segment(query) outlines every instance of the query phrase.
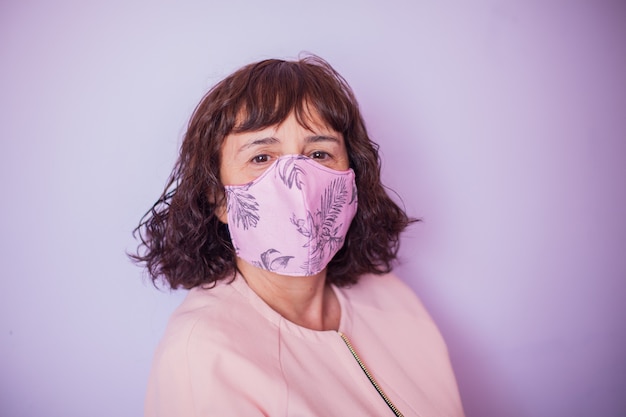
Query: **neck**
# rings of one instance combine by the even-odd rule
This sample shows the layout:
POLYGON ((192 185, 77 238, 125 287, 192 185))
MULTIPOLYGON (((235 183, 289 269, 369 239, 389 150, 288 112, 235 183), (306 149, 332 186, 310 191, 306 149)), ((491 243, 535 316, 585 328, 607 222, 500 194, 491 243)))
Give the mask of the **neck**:
POLYGON ((326 282, 326 269, 317 275, 301 277, 296 277, 281 275, 257 268, 238 258, 237 266, 250 288, 273 309, 288 320, 300 326, 314 330, 338 330, 339 322, 341 313, 339 303, 333 290, 326 282))

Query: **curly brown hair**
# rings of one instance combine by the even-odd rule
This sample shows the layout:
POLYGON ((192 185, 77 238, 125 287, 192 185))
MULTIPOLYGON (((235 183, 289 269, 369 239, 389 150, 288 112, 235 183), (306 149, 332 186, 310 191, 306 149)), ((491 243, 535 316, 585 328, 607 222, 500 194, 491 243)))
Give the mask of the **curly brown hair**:
POLYGON ((203 98, 192 115, 180 150, 180 154, 162 195, 143 217, 134 232, 141 242, 136 253, 130 255, 134 262, 144 264, 154 284, 162 279, 173 289, 181 287, 188 289, 201 285, 213 285, 220 280, 236 274, 236 257, 227 226, 218 219, 215 211, 224 205, 224 188, 219 176, 222 143, 229 134, 258 130, 281 123, 293 112, 299 123, 306 127, 312 110, 330 127, 343 134, 351 167, 355 172, 359 203, 357 212, 347 234, 344 245, 327 266, 327 281, 339 286, 354 284, 363 273, 388 273, 399 249, 399 234, 413 221, 388 195, 381 182, 378 146, 369 137, 355 97, 347 82, 324 60, 316 56, 307 56, 295 61, 269 59, 245 66, 215 85, 203 98))

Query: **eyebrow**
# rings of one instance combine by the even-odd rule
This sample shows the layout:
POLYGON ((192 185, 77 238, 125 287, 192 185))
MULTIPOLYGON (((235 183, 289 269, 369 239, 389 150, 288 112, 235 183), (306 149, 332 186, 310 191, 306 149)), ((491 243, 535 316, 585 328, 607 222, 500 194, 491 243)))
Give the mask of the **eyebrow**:
POLYGON ((267 137, 263 138, 255 139, 251 141, 246 143, 239 148, 238 152, 240 152, 253 147, 255 146, 264 145, 275 144, 280 142, 277 138, 273 137, 267 137))
POLYGON ((339 144, 340 144, 340 140, 337 138, 333 136, 319 135, 313 135, 315 136, 310 136, 305 139, 306 143, 310 143, 325 142, 325 141, 332 142, 339 144))
MULTIPOLYGON (((263 138, 255 139, 251 141, 246 143, 239 148, 238 153, 256 146, 265 145, 269 145, 273 144, 280 143, 279 139, 275 137, 267 137, 263 138)), ((337 137, 324 135, 313 135, 305 138, 305 143, 333 142, 340 145, 340 141, 337 137)))

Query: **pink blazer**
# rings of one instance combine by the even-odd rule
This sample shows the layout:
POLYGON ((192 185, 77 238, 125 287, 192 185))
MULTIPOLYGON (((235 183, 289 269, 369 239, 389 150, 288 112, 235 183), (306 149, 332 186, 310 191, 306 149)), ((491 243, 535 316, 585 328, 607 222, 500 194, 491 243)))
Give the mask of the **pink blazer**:
POLYGON ((365 275, 355 287, 334 289, 341 305, 340 331, 315 331, 301 327, 283 318, 254 293, 239 275, 232 284, 220 283, 213 289, 192 288, 172 317, 156 351, 147 389, 145 416, 177 417, 238 416, 394 416, 393 412, 361 367, 341 334, 345 335, 354 351, 389 401, 403 416, 439 417, 463 417, 463 409, 445 344, 437 328, 419 300, 408 287, 393 275, 365 275))

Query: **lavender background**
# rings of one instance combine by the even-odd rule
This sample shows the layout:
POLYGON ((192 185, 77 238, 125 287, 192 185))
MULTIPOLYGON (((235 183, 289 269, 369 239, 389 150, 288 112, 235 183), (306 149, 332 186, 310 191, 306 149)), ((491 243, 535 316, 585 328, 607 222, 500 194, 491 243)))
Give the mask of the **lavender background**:
POLYGON ((398 274, 419 293, 446 337, 468 417, 626 416, 626 313, 623 300, 626 287, 626 2, 609 0, 547 1, 277 1, 25 1, 0 2, 0 172, 3 182, 0 224, 0 416, 141 416, 144 391, 152 354, 170 313, 185 294, 155 291, 123 254, 135 244, 129 232, 159 194, 177 154, 179 142, 194 106, 211 85, 243 64, 268 57, 294 57, 301 51, 311 51, 329 60, 354 87, 374 138, 382 145, 385 182, 400 194, 409 212, 425 220, 405 234, 398 274))

